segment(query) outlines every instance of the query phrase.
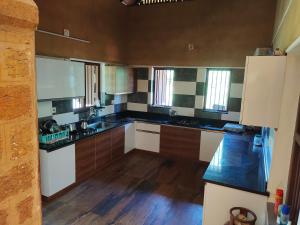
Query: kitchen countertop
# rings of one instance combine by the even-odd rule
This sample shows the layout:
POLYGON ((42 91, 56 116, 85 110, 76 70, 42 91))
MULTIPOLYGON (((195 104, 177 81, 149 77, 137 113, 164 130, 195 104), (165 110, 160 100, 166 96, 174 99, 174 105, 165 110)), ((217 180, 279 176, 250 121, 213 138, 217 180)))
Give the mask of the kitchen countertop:
POLYGON ((85 131, 80 131, 74 134, 70 134, 69 138, 50 144, 44 144, 40 143, 38 147, 42 150, 46 150, 47 152, 51 152, 59 149, 73 144, 76 142, 86 138, 91 137, 98 134, 105 132, 118 127, 125 125, 125 123, 112 123, 112 125, 102 129, 89 129, 89 128, 85 131))
POLYGON ((94 124, 103 122, 107 125, 99 129, 92 127, 86 131, 80 131, 76 134, 70 135, 70 137, 66 139, 56 142, 52 144, 40 144, 39 146, 41 150, 45 150, 51 152, 61 148, 75 143, 75 142, 94 135, 125 125, 133 122, 138 121, 157 124, 164 125, 169 125, 200 129, 207 130, 222 131, 225 124, 230 121, 225 121, 209 119, 202 119, 190 117, 177 116, 175 117, 170 117, 167 115, 153 113, 135 112, 131 111, 127 111, 122 113, 114 114, 94 119, 88 122, 91 124, 94 124))
POLYGON ((266 190, 266 183, 263 165, 263 152, 261 147, 257 148, 258 147, 253 148, 253 143, 254 135, 242 135, 226 133, 223 140, 219 146, 202 179, 206 182, 224 186, 267 196, 270 194, 266 190))

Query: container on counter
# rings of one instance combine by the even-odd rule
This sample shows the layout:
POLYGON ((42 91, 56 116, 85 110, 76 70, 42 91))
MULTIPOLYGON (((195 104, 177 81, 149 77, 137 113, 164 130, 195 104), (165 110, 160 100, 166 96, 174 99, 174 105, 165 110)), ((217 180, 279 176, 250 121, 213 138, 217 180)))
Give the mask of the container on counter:
POLYGON ((281 189, 277 189, 276 192, 275 200, 274 209, 274 213, 277 217, 279 210, 279 204, 280 206, 283 202, 283 190, 281 189))
POLYGON ((285 205, 282 206, 280 217, 280 225, 288 225, 289 221, 290 214, 290 210, 289 206, 285 204, 285 205))

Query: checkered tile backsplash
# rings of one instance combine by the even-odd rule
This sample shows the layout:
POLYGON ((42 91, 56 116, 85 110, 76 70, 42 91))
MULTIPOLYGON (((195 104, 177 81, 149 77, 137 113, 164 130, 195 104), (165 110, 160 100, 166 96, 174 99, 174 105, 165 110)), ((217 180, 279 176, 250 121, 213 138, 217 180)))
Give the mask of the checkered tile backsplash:
MULTIPOLYGON (((206 78, 206 68, 175 68, 173 87, 173 103, 172 109, 176 110, 178 115, 225 120, 234 121, 239 121, 241 106, 242 95, 244 76, 244 69, 231 69, 230 93, 228 107, 228 113, 220 113, 203 111, 204 101, 205 95, 204 90, 206 78)), ((137 78, 137 93, 128 95, 127 104, 127 109, 134 111, 164 113, 168 113, 169 109, 165 108, 152 106, 152 87, 153 79, 151 71, 149 68, 134 68, 134 72, 137 78)))

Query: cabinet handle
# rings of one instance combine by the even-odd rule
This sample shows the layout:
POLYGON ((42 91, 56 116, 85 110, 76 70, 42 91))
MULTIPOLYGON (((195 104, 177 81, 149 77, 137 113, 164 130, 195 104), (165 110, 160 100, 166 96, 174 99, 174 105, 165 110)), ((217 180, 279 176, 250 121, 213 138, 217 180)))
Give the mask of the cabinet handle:
POLYGON ((151 131, 139 129, 136 129, 137 132, 149 133, 154 134, 160 134, 160 132, 151 131))

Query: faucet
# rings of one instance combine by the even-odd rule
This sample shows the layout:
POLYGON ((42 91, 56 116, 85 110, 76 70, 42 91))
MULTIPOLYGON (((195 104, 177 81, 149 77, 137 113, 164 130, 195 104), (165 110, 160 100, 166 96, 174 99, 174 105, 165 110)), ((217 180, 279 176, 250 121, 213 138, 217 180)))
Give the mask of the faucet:
POLYGON ((94 106, 92 106, 90 107, 89 116, 87 117, 87 121, 91 120, 89 119, 94 119, 96 116, 96 110, 94 106))
POLYGON ((175 117, 177 115, 177 111, 173 110, 171 107, 169 110, 169 116, 171 117, 175 117))

